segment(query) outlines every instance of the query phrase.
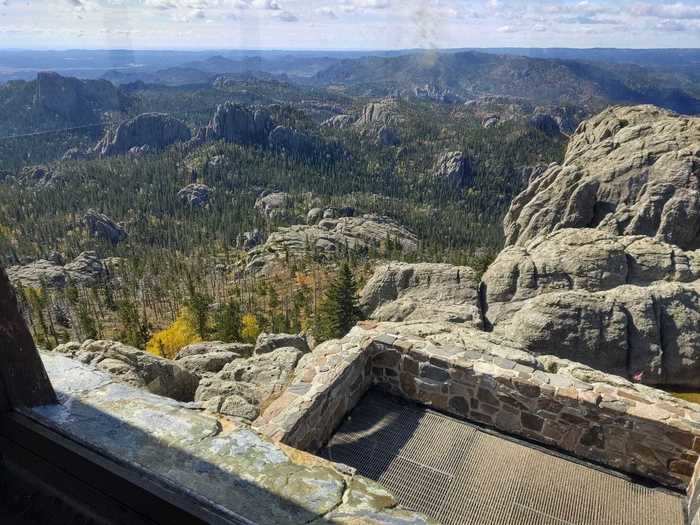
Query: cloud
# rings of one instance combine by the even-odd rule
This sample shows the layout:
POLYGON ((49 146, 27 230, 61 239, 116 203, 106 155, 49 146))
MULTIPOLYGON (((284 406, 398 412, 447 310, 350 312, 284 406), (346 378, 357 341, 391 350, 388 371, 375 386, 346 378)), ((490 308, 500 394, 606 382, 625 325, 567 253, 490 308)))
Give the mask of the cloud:
POLYGON ((338 17, 337 16, 332 8, 327 6, 325 6, 316 9, 316 13, 325 17, 332 19, 336 19, 338 17))
POLYGON ((510 25, 505 25, 497 28, 497 32, 502 33, 513 33, 518 32, 518 29, 510 25))
POLYGON ((252 3, 253 7, 255 7, 259 9, 268 10, 280 11, 282 9, 279 3, 275 0, 254 0, 252 3))
POLYGON ((274 16, 280 20, 286 22, 296 22, 299 20, 297 16, 292 13, 291 12, 282 10, 275 13, 274 16))
POLYGON ((687 4, 679 2, 672 4, 637 4, 631 7, 631 12, 638 16, 653 17, 671 19, 700 19, 700 6, 687 4))

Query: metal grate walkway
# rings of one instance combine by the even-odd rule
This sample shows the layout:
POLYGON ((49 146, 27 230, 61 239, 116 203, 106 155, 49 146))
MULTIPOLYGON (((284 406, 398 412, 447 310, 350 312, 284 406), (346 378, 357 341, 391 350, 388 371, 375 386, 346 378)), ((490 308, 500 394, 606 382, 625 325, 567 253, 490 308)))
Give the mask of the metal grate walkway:
POLYGON ((620 475, 601 470, 531 446, 486 432, 478 427, 437 413, 415 404, 372 390, 360 402, 320 454, 326 458, 355 467, 361 475, 376 480, 393 492, 402 505, 425 514, 447 525, 684 525, 684 499, 672 493, 639 485, 620 475))

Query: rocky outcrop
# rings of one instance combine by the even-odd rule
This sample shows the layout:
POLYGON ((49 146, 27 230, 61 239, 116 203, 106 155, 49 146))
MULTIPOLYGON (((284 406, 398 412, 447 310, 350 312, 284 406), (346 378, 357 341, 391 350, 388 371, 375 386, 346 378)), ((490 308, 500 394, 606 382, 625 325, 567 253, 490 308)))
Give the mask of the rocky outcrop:
POLYGON ((268 140, 271 148, 275 150, 282 151, 292 155, 303 156, 312 154, 315 150, 316 146, 314 139, 305 133, 298 130, 283 126, 277 126, 270 132, 268 140))
POLYGON ((118 342, 101 340, 101 341, 88 340, 82 343, 72 342, 60 345, 54 349, 54 353, 60 353, 79 361, 93 366, 99 370, 108 373, 117 380, 133 386, 146 389, 153 393, 181 401, 192 401, 199 382, 198 376, 188 371, 179 365, 169 360, 154 356, 145 352, 118 342))
POLYGON ((203 208, 207 206, 209 202, 210 188, 203 184, 198 184, 194 183, 184 187, 178 192, 177 197, 181 202, 193 208, 203 208))
POLYGON ((257 228, 251 231, 244 232, 240 234, 237 240, 237 245, 239 249, 246 251, 250 251, 264 242, 265 238, 263 233, 257 228))
POLYGON ((272 220, 281 218, 285 216, 292 205, 292 198, 290 194, 283 192, 272 192, 270 193, 264 193, 255 201, 255 208, 257 212, 269 219, 272 220))
POLYGON ((125 240, 129 236, 123 227, 116 223, 106 215, 91 209, 83 216, 83 222, 91 236, 100 238, 113 244, 117 244, 125 240))
POLYGON ((251 110, 238 104, 228 102, 219 106, 206 131, 206 140, 222 140, 226 142, 246 145, 255 144, 263 145, 267 143, 268 136, 273 128, 273 123, 269 113, 264 109, 251 110))
POLYGON ((488 306, 487 319, 494 324, 498 324, 521 308, 522 302, 547 293, 571 290, 577 290, 594 292, 610 290, 623 285, 648 286, 659 281, 690 283, 700 278, 700 251, 684 251, 673 245, 646 236, 617 236, 604 231, 592 229, 566 229, 532 240, 524 246, 512 246, 504 249, 483 276, 484 296, 488 306))
POLYGON ((301 335, 289 334, 280 334, 262 333, 257 337, 254 353, 256 355, 260 355, 272 352, 280 348, 295 348, 304 354, 310 352, 309 346, 305 337, 301 335))
POLYGON ((248 357, 252 354, 253 349, 253 345, 238 343, 208 342, 202 342, 186 346, 177 355, 175 359, 178 365, 201 377, 207 377, 219 372, 228 364, 237 359, 248 357))
POLYGON ((63 266, 61 258, 49 256, 47 260, 41 259, 23 266, 14 266, 7 269, 8 275, 13 282, 26 287, 39 288, 43 286, 51 288, 63 288, 68 284, 89 287, 104 281, 108 275, 108 270, 104 263, 95 252, 83 252, 70 263, 63 266))
POLYGON ((224 366, 222 370, 213 376, 202 379, 196 393, 196 399, 209 411, 253 421, 265 407, 284 391, 294 370, 303 353, 296 348, 284 347, 246 359, 237 359, 224 366))
POLYGON ((413 233, 389 218, 372 215, 365 215, 358 217, 345 217, 337 219, 324 219, 313 225, 296 225, 279 229, 270 235, 266 243, 250 252, 247 270, 254 272, 264 270, 278 261, 284 261, 287 256, 298 257, 308 255, 329 259, 342 255, 346 251, 361 253, 381 249, 389 238, 407 252, 411 252, 417 250, 417 238, 413 233))
POLYGON ((369 103, 363 110, 361 115, 354 124, 355 129, 379 144, 386 146, 393 146, 400 144, 400 135, 397 126, 404 122, 398 110, 398 101, 394 99, 384 99, 369 103))
POLYGON ((471 166, 468 160, 461 151, 449 151, 442 153, 437 159, 433 171, 432 176, 437 179, 445 181, 450 185, 461 188, 467 185, 471 176, 471 166))
POLYGON ((478 277, 472 268, 440 264, 420 263, 422 264, 390 263, 378 267, 360 294, 360 306, 369 318, 380 321, 408 321, 429 320, 437 322, 444 322, 464 323, 478 327, 482 326, 478 277))
POLYGON ((341 114, 330 118, 321 123, 321 127, 325 128, 338 129, 347 129, 351 127, 354 122, 354 118, 350 115, 341 114))
POLYGON ((697 176, 700 160, 700 119, 679 116, 651 106, 632 107, 614 107, 581 124, 570 142, 564 164, 551 167, 514 200, 504 223, 507 245, 522 245, 539 235, 565 228, 593 227, 622 235, 647 235, 674 244, 683 249, 700 248, 700 189, 697 176))
POLYGON ((65 77, 53 72, 38 72, 36 83, 36 90, 33 102, 35 107, 55 114, 75 124, 81 124, 99 121, 102 111, 120 111, 126 108, 126 97, 112 84, 105 80, 82 80, 71 77, 65 77))
POLYGON ((515 199, 505 220, 507 245, 484 275, 482 290, 485 318, 497 335, 534 354, 552 354, 651 385, 700 386, 700 339, 696 335, 700 326, 700 187, 700 119, 682 117, 648 106, 627 108, 615 107, 581 124, 571 140, 564 164, 550 166, 544 173, 534 174, 527 189, 515 199))
POLYGON ((190 129, 182 122, 166 114, 158 113, 146 113, 122 123, 113 131, 108 131, 94 149, 102 156, 124 155, 128 153, 134 148, 141 148, 146 147, 158 150, 175 143, 188 141, 191 136, 190 129))
POLYGON ((51 188, 62 182, 64 178, 58 169, 43 165, 38 165, 36 166, 30 166, 23 168, 19 174, 18 179, 19 182, 24 185, 42 188, 51 188))

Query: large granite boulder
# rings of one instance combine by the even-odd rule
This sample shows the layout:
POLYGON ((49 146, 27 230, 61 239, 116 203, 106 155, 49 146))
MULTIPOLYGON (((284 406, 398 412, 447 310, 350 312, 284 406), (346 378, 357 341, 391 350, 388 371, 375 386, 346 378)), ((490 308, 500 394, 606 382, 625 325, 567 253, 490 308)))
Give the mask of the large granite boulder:
POLYGON ((191 132, 188 126, 182 122, 166 114, 157 113, 142 114, 119 125, 115 131, 108 131, 103 139, 97 144, 96 149, 100 155, 105 156, 121 155, 126 154, 135 148, 161 149, 175 143, 188 141, 191 137, 191 132))
POLYGON ((125 240, 128 236, 126 230, 106 215, 98 212, 90 208, 83 217, 83 221, 89 232, 92 236, 100 238, 113 244, 117 244, 125 240))
POLYGON ((76 286, 89 287, 104 281, 108 275, 108 270, 103 260, 94 252, 89 251, 82 253, 68 264, 63 265, 61 258, 49 256, 47 260, 41 259, 23 266, 14 266, 7 269, 8 276, 15 283, 27 287, 37 288, 44 286, 51 288, 63 288, 69 283, 76 286))
POLYGON ((618 236, 597 229, 564 229, 551 234, 536 238, 522 246, 513 246, 505 248, 483 276, 483 293, 488 308, 486 315, 490 323, 496 325, 521 308, 523 302, 543 294, 567 290, 604 291, 628 284, 640 286, 647 286, 658 281, 692 282, 700 278, 700 251, 684 251, 677 247, 651 237, 641 236, 618 236))
POLYGON ((551 166, 543 174, 534 174, 527 189, 515 199, 505 220, 507 246, 483 276, 482 293, 485 318, 496 334, 535 354, 550 354, 579 362, 647 384, 689 387, 700 387, 700 339, 696 336, 700 319, 700 145, 700 119, 678 116, 650 106, 612 108, 581 124, 571 140, 564 164, 551 166))
POLYGON ((346 129, 352 126, 354 119, 351 115, 341 114, 342 115, 337 115, 330 118, 321 123, 321 128, 340 129, 346 129))
POLYGON ((252 110, 238 104, 228 102, 219 106, 206 131, 206 140, 220 140, 231 143, 242 144, 256 144, 263 145, 267 143, 268 136, 272 130, 273 123, 269 112, 263 109, 252 110))
POLYGON ((496 335, 502 335, 533 354, 551 354, 651 385, 668 385, 697 388, 700 384, 700 281, 689 283, 659 282, 649 286, 624 285, 605 291, 591 293, 577 290, 544 294, 523 303, 515 314, 496 327, 496 335))
POLYGON ((392 262, 378 267, 360 294, 360 306, 368 317, 380 321, 414 321, 427 320, 466 323, 478 327, 482 325, 479 295, 479 282, 475 271, 468 267, 425 263, 413 264, 392 262))
POLYGON ((323 219, 318 224, 298 225, 280 228, 269 236, 265 243, 249 253, 248 271, 264 271, 277 261, 284 261, 288 256, 297 257, 309 255, 324 259, 331 259, 347 252, 365 253, 371 250, 380 250, 389 238, 406 252, 414 252, 417 248, 417 239, 415 235, 390 218, 373 215, 365 215, 356 217, 343 217, 336 219, 323 219))
POLYGON ((514 200, 504 222, 507 245, 522 245, 537 236, 565 228, 597 228, 623 235, 645 235, 655 237, 684 249, 700 248, 700 180, 697 176, 700 164, 700 118, 679 116, 652 106, 631 107, 613 107, 581 124, 571 139, 563 165, 553 165, 514 200))
POLYGON ((221 371, 227 364, 237 359, 248 357, 252 354, 253 346, 241 343, 225 343, 217 341, 195 343, 187 346, 178 353, 175 360, 180 366, 201 377, 209 376, 221 371))
POLYGON ((253 421, 263 409, 284 391, 303 353, 295 348, 279 348, 271 352, 257 355, 247 359, 237 359, 228 364, 218 373, 213 376, 202 379, 196 393, 196 399, 209 411, 253 421))
POLYGON ((432 174, 434 178, 445 181, 449 184, 456 187, 462 187, 466 186, 471 176, 471 166, 468 160, 461 151, 449 151, 442 153, 437 159, 432 174))
POLYGON ((310 348, 306 339, 303 335, 291 334, 273 334, 263 332, 257 338, 254 351, 254 355, 260 355, 272 352, 280 348, 295 348, 304 354, 310 352, 310 348))
POLYGON ((291 207, 293 203, 291 195, 284 192, 273 192, 269 193, 265 193, 258 198, 255 203, 255 209, 260 214, 271 220, 283 217, 291 207))
POLYGON ((137 387, 146 389, 152 393, 181 401, 192 401, 199 382, 199 377, 172 361, 158 357, 118 342, 102 340, 88 340, 82 343, 72 342, 57 346, 54 351, 95 367, 100 370, 108 373, 117 380, 137 387))
POLYGON ((210 189, 207 185, 194 183, 184 187, 178 192, 177 197, 182 203, 193 208, 203 208, 207 206, 209 202, 210 193, 210 189))

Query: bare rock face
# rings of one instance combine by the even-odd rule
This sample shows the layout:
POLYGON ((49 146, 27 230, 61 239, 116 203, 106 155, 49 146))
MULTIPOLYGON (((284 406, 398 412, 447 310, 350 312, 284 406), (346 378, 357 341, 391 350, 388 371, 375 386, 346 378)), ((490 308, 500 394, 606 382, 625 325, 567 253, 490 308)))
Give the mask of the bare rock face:
POLYGON ((625 285, 648 286, 659 281, 690 283, 700 278, 700 251, 684 251, 673 245, 646 236, 618 236, 597 229, 566 229, 534 239, 523 246, 512 246, 504 249, 483 276, 484 295, 488 308, 486 315, 491 324, 496 325, 520 309, 523 302, 540 295, 559 291, 576 290, 595 292, 608 290, 625 285))
POLYGON ((83 222, 92 236, 101 238, 114 244, 117 244, 126 239, 128 235, 124 228, 105 215, 91 209, 89 209, 83 218, 83 222))
POLYGON ((208 186, 201 184, 190 184, 179 191, 177 195, 178 199, 185 204, 193 208, 205 208, 209 202, 210 190, 208 186))
POLYGON ((378 267, 360 294, 360 306, 369 318, 379 321, 410 321, 431 320, 443 322, 465 323, 477 327, 481 327, 481 310, 479 300, 479 282, 475 271, 468 267, 423 263, 419 264, 392 263, 378 267))
POLYGON ((252 354, 253 346, 241 343, 226 343, 215 341, 210 342, 202 342, 189 345, 182 349, 177 355, 175 360, 180 366, 201 377, 208 377, 222 370, 225 365, 237 359, 248 357, 252 354))
POLYGON ((315 145, 313 138, 306 134, 298 130, 283 126, 276 126, 270 133, 268 139, 270 147, 275 150, 284 151, 292 155, 309 155, 314 151, 315 145))
POLYGON ((442 153, 437 159, 433 171, 433 177, 438 179, 447 181, 451 185, 458 187, 463 187, 467 184, 471 174, 471 167, 468 160, 461 151, 450 151, 442 153))
POLYGON ((298 348, 277 348, 272 352, 256 355, 248 359, 238 359, 229 363, 216 375, 202 379, 196 393, 196 399, 209 411, 253 421, 263 409, 284 391, 302 355, 298 348))
POLYGON ((81 344, 76 342, 66 343, 55 348, 54 352, 61 353, 87 364, 94 366, 99 370, 109 373, 117 380, 137 387, 146 389, 153 393, 181 401, 192 401, 199 382, 199 377, 172 361, 158 357, 118 342, 87 340, 81 344))
POLYGON ((273 127, 273 123, 269 113, 265 110, 261 109, 253 111, 238 104, 228 102, 219 106, 206 131, 206 140, 222 140, 226 142, 240 144, 266 144, 269 135, 273 127))
POLYGON ((126 104, 125 96, 117 88, 107 80, 82 80, 71 77, 65 77, 53 72, 39 72, 37 76, 36 91, 33 102, 35 106, 56 114, 72 122, 79 124, 98 121, 102 111, 116 111, 123 110, 126 104))
POLYGON ((413 233, 389 218, 372 215, 365 215, 356 217, 343 217, 336 219, 323 219, 318 224, 300 225, 280 228, 269 236, 265 243, 249 253, 248 272, 265 271, 268 266, 279 260, 283 261, 287 256, 300 256, 310 254, 329 259, 343 254, 346 250, 358 253, 366 252, 372 249, 380 249, 389 238, 407 252, 414 252, 417 248, 417 238, 413 233))
POLYGON ((648 105, 628 108, 614 107, 581 124, 571 140, 564 165, 550 166, 543 174, 534 174, 527 189, 514 200, 505 222, 507 246, 483 276, 482 289, 485 319, 496 335, 533 354, 552 354, 651 385, 700 387, 700 249, 700 119, 674 115, 648 105))
POLYGON ((337 115, 328 119, 321 123, 321 127, 335 129, 346 129, 352 126, 354 122, 354 118, 350 115, 341 114, 343 115, 337 115))
POLYGON ((274 192, 270 193, 264 193, 256 200, 255 207, 256 211, 267 218, 271 220, 284 216, 292 205, 292 198, 290 194, 283 192, 274 192))
POLYGON ((571 140, 563 165, 554 165, 534 181, 513 202, 504 222, 507 245, 522 245, 537 236, 565 228, 598 228, 621 235, 643 235, 655 237, 684 249, 700 248, 700 180, 697 175, 700 168, 700 118, 682 117, 651 106, 614 107, 581 124, 571 140))
POLYGON ((109 131, 97 145, 95 149, 100 155, 105 156, 121 155, 129 153, 133 148, 142 148, 146 146, 156 150, 164 148, 177 142, 184 142, 189 140, 191 136, 190 129, 182 122, 166 114, 158 113, 146 113, 138 116, 119 125, 115 131, 109 131))
POLYGON ((92 286, 104 280, 108 275, 108 271, 102 259, 94 252, 83 252, 70 263, 63 265, 59 258, 50 256, 48 261, 41 259, 23 266, 14 266, 7 269, 8 275, 13 282, 29 287, 37 288, 43 286, 51 288, 64 288, 70 281, 73 285, 87 287, 92 286))
POLYGON ((281 334, 261 333, 257 338, 254 351, 255 355, 259 355, 269 353, 281 348, 295 348, 304 354, 310 352, 310 349, 306 339, 303 335, 291 334, 281 334))

